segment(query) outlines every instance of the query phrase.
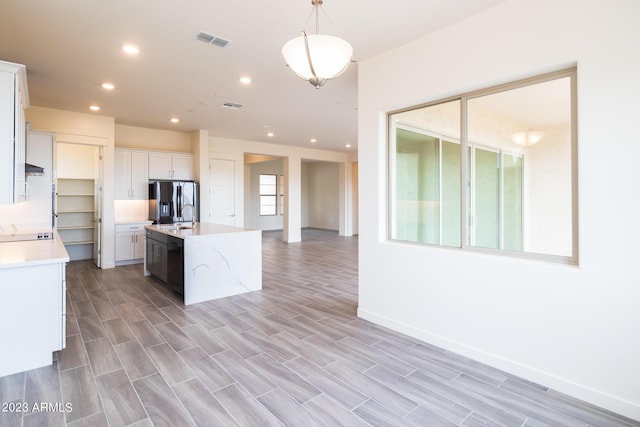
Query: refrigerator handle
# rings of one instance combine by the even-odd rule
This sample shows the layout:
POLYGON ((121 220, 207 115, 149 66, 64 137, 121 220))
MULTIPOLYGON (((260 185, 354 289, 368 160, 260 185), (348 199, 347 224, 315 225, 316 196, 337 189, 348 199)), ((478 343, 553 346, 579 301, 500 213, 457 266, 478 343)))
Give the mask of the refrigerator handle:
POLYGON ((178 217, 182 220, 182 187, 179 183, 177 186, 177 207, 178 211, 176 215, 178 217))

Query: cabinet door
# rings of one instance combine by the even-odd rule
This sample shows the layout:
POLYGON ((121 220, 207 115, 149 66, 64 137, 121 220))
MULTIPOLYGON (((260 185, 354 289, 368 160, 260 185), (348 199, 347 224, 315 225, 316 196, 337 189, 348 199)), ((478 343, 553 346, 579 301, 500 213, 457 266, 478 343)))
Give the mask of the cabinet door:
POLYGON ((14 74, 9 72, 0 71, 0 141, 4 141, 0 144, 0 204, 13 204, 14 160, 14 146, 12 142, 14 134, 14 74))
POLYGON ((0 377, 27 370, 33 369, 51 364, 53 352, 59 350, 65 337, 61 337, 64 306, 62 301, 64 297, 61 270, 65 264, 45 264, 16 268, 0 269, 0 281, 4 286, 0 286, 0 311, 3 323, 2 337, 3 347, 0 357, 0 377))
POLYGON ((172 161, 173 179, 180 180, 194 180, 194 173, 193 156, 189 155, 172 155, 172 161))
POLYGON ((115 261, 119 261, 128 260, 134 259, 134 241, 135 237, 133 232, 121 232, 115 234, 115 261))
POLYGON ((166 244, 156 243, 155 248, 156 253, 155 258, 156 276, 164 282, 167 283, 167 261, 168 263, 167 252, 168 252, 166 244))
POLYGON ((126 200, 131 198, 131 181, 132 159, 132 154, 130 151, 120 150, 115 150, 115 155, 114 159, 115 167, 115 187, 114 192, 116 200, 126 200))
POLYGON ((16 77, 15 87, 14 112, 14 138, 15 142, 14 165, 14 203, 24 202, 27 198, 25 169, 26 151, 25 115, 22 103, 22 97, 21 90, 16 77))
POLYGON ((25 146, 26 140, 24 107, 28 104, 28 96, 26 76, 26 71, 24 65, 0 61, 0 204, 9 204, 18 203, 26 199, 26 181, 24 165, 25 159, 25 146))
POLYGON ((167 248, 166 244, 159 243, 149 238, 147 246, 147 269, 150 273, 166 283, 167 279, 167 248))
POLYGON ((148 200, 149 161, 149 155, 145 152, 131 152, 131 198, 137 200, 148 200))
POLYGON ((149 239, 146 244, 146 268, 149 273, 156 276, 156 272, 157 266, 156 268, 157 261, 155 255, 156 252, 154 242, 153 240, 149 239))
POLYGON ((149 167, 148 173, 149 175, 149 179, 172 179, 172 175, 171 154, 161 153, 149 153, 148 163, 149 167))
POLYGON ((142 232, 138 232, 134 233, 134 259, 140 259, 144 257, 145 243, 145 233, 143 230, 142 232))

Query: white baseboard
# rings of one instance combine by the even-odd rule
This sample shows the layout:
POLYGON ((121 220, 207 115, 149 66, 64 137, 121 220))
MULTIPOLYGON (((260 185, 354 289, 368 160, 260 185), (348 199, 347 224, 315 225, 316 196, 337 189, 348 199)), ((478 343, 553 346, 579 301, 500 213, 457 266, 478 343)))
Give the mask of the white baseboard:
POLYGON ((509 373, 600 407, 635 420, 640 420, 640 405, 589 387, 511 360, 484 351, 447 338, 377 314, 358 307, 357 314, 361 318, 428 343, 473 359, 509 373))

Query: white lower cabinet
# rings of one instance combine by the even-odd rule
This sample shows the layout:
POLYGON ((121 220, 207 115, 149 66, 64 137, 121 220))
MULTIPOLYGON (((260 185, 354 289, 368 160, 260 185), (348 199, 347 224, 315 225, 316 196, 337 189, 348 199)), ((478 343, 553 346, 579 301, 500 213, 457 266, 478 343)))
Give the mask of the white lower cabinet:
POLYGON ((145 225, 151 224, 151 221, 136 223, 124 223, 116 225, 115 242, 115 257, 116 265, 121 265, 137 263, 142 263, 144 258, 145 244, 145 225))
POLYGON ((0 377, 49 365, 53 362, 53 352, 63 349, 65 345, 66 299, 65 262, 0 269, 0 318, 2 322, 2 335, 3 349, 0 353, 0 377))

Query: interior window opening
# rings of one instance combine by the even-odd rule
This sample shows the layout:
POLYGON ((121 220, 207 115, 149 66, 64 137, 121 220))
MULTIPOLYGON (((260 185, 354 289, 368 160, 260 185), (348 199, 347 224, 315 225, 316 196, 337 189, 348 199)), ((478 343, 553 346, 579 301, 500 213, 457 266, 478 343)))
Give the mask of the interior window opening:
POLYGON ((389 114, 389 238, 398 241, 510 253, 548 256, 571 263, 577 263, 577 207, 576 158, 575 69, 472 93, 454 99, 389 114))

